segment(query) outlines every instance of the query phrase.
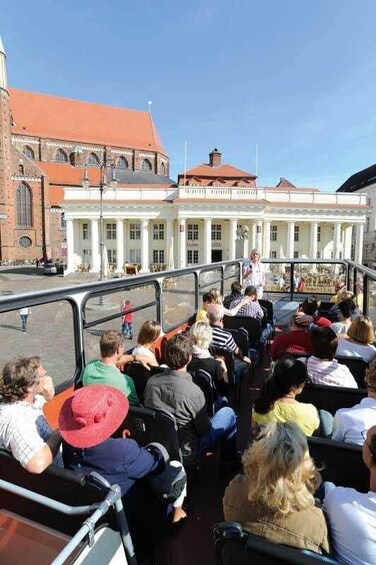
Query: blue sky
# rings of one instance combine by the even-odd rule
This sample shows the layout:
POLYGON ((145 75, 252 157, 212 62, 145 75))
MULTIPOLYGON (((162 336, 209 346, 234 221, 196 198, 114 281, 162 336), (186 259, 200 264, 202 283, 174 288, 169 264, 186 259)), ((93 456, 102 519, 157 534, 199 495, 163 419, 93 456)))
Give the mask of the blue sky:
POLYGON ((6 2, 2 0, 0 30, 7 53, 9 82, 14 87, 132 108, 147 109, 147 100, 153 100, 152 112, 162 140, 171 160, 171 178, 184 168, 184 141, 188 143, 188 168, 207 160, 208 152, 217 146, 222 152, 224 161, 252 172, 256 172, 255 147, 259 147, 259 185, 275 185, 282 175, 300 186, 317 186, 324 190, 335 189, 352 173, 376 162, 376 45, 374 28, 376 9, 375 0, 257 0, 189 0, 185 3, 174 0, 107 0, 54 1, 48 0, 6 2))

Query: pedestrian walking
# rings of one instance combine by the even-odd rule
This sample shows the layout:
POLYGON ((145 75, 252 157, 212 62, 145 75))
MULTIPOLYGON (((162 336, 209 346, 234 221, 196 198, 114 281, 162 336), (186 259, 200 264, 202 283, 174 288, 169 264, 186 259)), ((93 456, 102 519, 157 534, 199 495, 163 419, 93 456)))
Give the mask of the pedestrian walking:
POLYGON ((19 314, 21 321, 22 332, 27 332, 27 327, 28 317, 31 312, 31 309, 28 307, 24 307, 19 310, 19 314))
POLYGON ((130 300, 122 300, 120 310, 123 315, 122 326, 121 331, 125 338, 133 339, 133 313, 131 312, 132 306, 130 300))

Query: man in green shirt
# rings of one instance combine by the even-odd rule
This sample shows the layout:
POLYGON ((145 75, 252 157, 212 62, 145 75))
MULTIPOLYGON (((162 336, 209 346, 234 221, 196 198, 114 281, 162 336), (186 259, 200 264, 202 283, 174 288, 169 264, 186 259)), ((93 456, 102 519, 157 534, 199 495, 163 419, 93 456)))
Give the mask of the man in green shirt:
POLYGON ((123 357, 124 343, 124 337, 120 332, 111 330, 106 332, 101 336, 100 343, 100 347, 101 359, 91 361, 85 366, 83 377, 83 385, 100 384, 112 386, 120 390, 128 399, 130 404, 137 405, 139 401, 132 378, 127 375, 122 373, 117 367, 119 360, 123 357))

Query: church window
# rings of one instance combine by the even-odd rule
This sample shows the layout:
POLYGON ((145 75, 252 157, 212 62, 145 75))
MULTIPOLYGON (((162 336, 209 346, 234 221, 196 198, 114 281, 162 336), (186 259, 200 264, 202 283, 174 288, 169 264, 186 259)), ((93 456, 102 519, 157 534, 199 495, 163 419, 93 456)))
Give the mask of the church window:
POLYGON ((35 159, 35 155, 34 151, 31 147, 27 146, 25 146, 23 150, 23 154, 30 159, 34 160, 35 159))
POLYGON ((24 175, 24 166, 21 164, 19 164, 18 167, 18 171, 20 175, 24 175))
POLYGON ((128 160, 124 157, 122 156, 118 158, 116 163, 116 167, 120 169, 128 169, 129 167, 128 160))
POLYGON ((63 150, 62 149, 58 149, 56 153, 56 157, 55 158, 57 162, 68 162, 68 157, 67 153, 63 150))
POLYGON ((32 240, 27 236, 22 236, 19 241, 19 245, 24 248, 26 248, 31 247, 32 243, 32 240))
POLYGON ((152 165, 149 159, 144 159, 142 163, 141 169, 144 171, 152 171, 152 165))
POLYGON ((161 175, 166 176, 166 167, 165 163, 161 163, 160 169, 161 175))
POLYGON ((99 166, 100 164, 98 156, 97 157, 96 153, 92 152, 88 157, 86 163, 89 166, 99 166))
POLYGON ((32 193, 30 187, 25 183, 21 183, 18 187, 16 191, 16 207, 17 225, 20 227, 32 227, 32 193))

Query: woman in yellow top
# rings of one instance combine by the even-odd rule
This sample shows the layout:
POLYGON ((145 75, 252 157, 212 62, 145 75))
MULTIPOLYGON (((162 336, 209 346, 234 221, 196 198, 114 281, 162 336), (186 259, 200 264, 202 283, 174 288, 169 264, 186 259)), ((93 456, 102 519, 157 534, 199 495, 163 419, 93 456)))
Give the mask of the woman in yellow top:
POLYGON ((292 421, 296 423, 303 431, 307 436, 311 436, 320 426, 320 421, 318 411, 314 405, 305 403, 301 403, 296 400, 296 396, 301 393, 308 377, 306 365, 293 357, 287 355, 276 362, 272 373, 262 386, 259 397, 255 400, 252 415, 253 422, 261 426, 277 421, 282 423, 292 421))

